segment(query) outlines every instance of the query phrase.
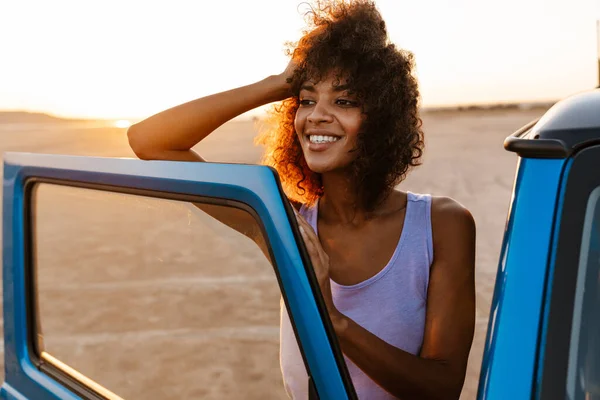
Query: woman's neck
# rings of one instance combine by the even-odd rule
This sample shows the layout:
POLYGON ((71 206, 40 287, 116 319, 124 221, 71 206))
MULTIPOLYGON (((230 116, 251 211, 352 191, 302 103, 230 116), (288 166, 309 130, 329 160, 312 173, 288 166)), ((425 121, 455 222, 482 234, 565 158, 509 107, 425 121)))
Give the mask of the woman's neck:
POLYGON ((403 193, 392 190, 377 206, 373 211, 366 211, 361 200, 355 184, 348 174, 337 172, 330 172, 322 175, 322 181, 324 190, 324 194, 319 201, 319 216, 328 223, 358 226, 364 225, 367 221, 390 214, 402 209, 406 206, 406 197, 403 193))
POLYGON ((329 172, 322 175, 324 193, 319 202, 319 215, 325 220, 332 223, 337 223, 345 225, 362 225, 369 217, 368 213, 365 211, 357 192, 356 187, 349 175, 341 172, 329 172))

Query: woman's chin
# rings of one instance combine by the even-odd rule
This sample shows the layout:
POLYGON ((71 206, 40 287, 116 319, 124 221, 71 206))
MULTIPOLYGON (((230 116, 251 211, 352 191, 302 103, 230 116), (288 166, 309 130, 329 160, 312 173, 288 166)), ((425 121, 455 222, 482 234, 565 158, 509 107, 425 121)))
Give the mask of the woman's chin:
POLYGON ((321 152, 313 152, 303 148, 304 158, 310 170, 320 174, 343 170, 347 169, 353 161, 354 157, 346 153, 329 151, 321 152))
POLYGON ((321 174, 328 172, 332 170, 331 166, 327 163, 313 162, 309 162, 311 161, 307 160, 307 164, 310 170, 313 172, 321 174))
POLYGON ((315 162, 311 162, 307 160, 307 164, 310 170, 313 172, 321 174, 331 172, 342 169, 338 164, 329 163, 315 162))

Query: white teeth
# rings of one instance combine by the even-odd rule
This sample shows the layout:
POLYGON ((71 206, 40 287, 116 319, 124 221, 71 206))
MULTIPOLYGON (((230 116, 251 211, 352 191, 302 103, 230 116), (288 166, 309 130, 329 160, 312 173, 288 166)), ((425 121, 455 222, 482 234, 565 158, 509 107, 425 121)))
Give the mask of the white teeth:
POLYGON ((339 137, 333 136, 313 135, 309 135, 309 139, 311 143, 325 143, 334 142, 340 139, 339 137))

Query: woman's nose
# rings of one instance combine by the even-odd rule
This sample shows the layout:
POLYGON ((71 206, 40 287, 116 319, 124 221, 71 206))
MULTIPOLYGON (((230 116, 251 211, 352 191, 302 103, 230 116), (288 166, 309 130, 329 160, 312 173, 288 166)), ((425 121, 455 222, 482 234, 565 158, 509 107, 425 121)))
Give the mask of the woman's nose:
POLYGON ((311 111, 307 118, 309 123, 315 123, 332 122, 333 118, 330 111, 327 106, 321 102, 317 102, 311 111))

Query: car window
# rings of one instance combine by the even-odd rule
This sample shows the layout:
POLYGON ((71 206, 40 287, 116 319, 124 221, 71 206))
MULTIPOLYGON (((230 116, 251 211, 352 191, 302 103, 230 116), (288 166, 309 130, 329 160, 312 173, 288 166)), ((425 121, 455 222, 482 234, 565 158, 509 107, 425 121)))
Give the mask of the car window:
POLYGON ((600 310, 600 186, 592 192, 589 198, 585 216, 578 269, 571 339, 569 350, 569 361, 567 375, 567 394, 571 400, 587 399, 600 399, 600 318, 598 318, 600 310))
POLYGON ((280 291, 274 270, 264 250, 266 241, 254 215, 224 201, 220 204, 196 203, 45 183, 36 184, 32 197, 32 223, 33 263, 35 275, 35 310, 39 333, 38 356, 65 375, 99 391, 104 390, 127 399, 173 399, 192 398, 215 399, 273 399, 286 398, 279 362, 280 291), (233 228, 212 217, 229 213, 237 223, 233 228))

